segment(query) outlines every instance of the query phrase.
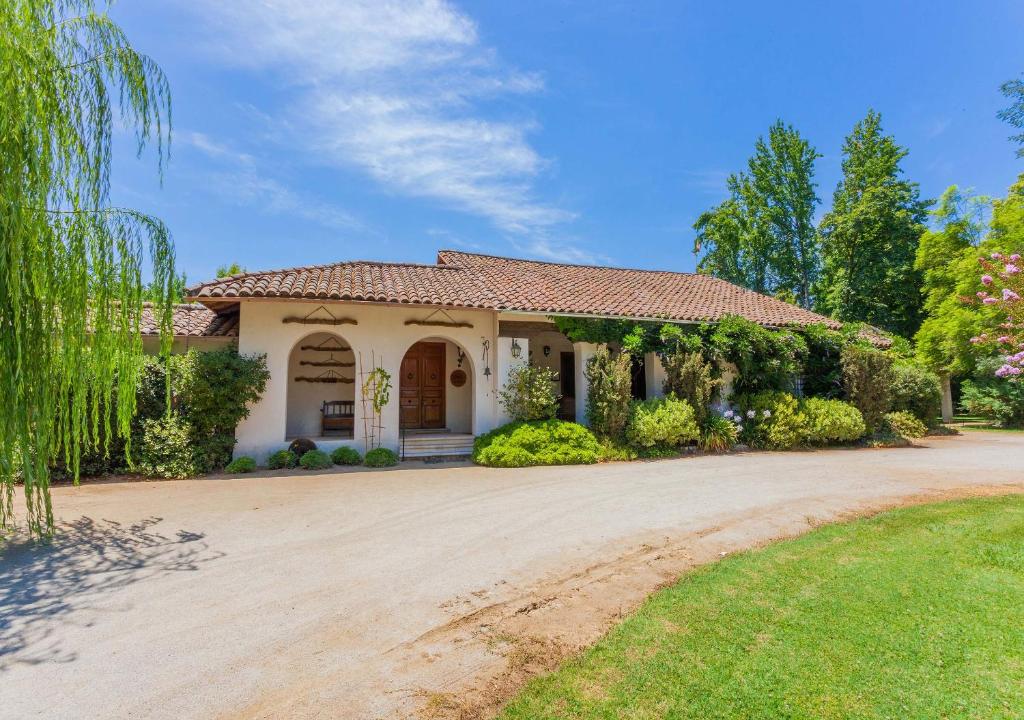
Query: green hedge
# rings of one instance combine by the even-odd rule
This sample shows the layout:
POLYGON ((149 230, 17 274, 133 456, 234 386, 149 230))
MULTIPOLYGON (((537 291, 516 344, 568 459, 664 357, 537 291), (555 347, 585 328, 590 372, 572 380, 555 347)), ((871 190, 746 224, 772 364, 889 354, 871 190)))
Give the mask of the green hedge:
POLYGON ((541 465, 593 464, 599 461, 603 449, 593 434, 586 428, 575 423, 553 420, 528 422, 513 422, 476 438, 473 450, 473 460, 478 464, 495 467, 520 467, 541 465))
POLYGON ((282 449, 270 455, 266 466, 270 469, 283 469, 296 467, 298 463, 298 458, 294 453, 287 449, 282 449))
POLYGON ((333 450, 331 454, 331 459, 334 464, 339 465, 356 465, 361 464, 363 459, 359 451, 354 448, 346 446, 342 446, 333 450))
POLYGON ((866 427, 862 415, 858 409, 849 403, 832 399, 811 398, 801 403, 801 411, 804 416, 804 441, 810 445, 822 445, 851 442, 859 439, 865 435, 866 427))
POLYGON ((333 465, 331 458, 326 452, 316 449, 312 449, 303 454, 299 460, 299 465, 305 469, 314 470, 329 468, 333 465))
POLYGON ((226 466, 225 470, 230 473, 249 473, 255 471, 257 468, 257 463, 252 457, 246 456, 241 456, 236 458, 226 466))
POLYGON ((382 447, 378 447, 367 452, 364 460, 364 464, 369 467, 387 467, 397 465, 399 461, 398 455, 393 451, 387 448, 382 447))
POLYGON ((677 448, 699 439, 700 433, 693 408, 686 401, 671 396, 661 399, 654 399, 633 403, 630 409, 630 415, 626 430, 627 441, 635 448, 648 450, 653 449, 668 450, 677 448))

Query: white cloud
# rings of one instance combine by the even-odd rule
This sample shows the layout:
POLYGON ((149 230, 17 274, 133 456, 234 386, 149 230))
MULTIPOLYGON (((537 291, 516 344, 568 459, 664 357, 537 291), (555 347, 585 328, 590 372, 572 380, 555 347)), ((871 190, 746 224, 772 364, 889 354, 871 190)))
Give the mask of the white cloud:
POLYGON ((252 155, 239 151, 228 145, 214 140, 204 133, 193 131, 183 131, 175 134, 178 142, 195 149, 212 159, 219 162, 221 169, 205 173, 200 181, 212 192, 236 205, 257 208, 264 213, 289 215, 302 218, 330 228, 347 230, 366 229, 356 217, 337 206, 306 195, 301 195, 279 181, 260 172, 252 155))
POLYGON ((543 89, 541 77, 503 66, 493 50, 482 44, 474 21, 443 0, 222 0, 190 6, 212 17, 223 57, 233 64, 269 74, 294 92, 294 101, 278 120, 292 127, 292 139, 319 160, 332 165, 359 168, 393 192, 437 200, 447 206, 485 218, 509 233, 530 234, 572 219, 573 214, 537 199, 534 182, 550 165, 529 143, 528 134, 537 128, 531 120, 519 117, 494 119, 489 103, 543 89))

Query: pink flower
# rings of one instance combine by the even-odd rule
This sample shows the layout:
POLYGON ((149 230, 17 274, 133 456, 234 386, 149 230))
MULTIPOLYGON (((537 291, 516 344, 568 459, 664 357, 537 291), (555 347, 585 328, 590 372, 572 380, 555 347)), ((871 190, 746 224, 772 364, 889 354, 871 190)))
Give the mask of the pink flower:
POLYGON ((1020 296, 1015 292, 1009 288, 1004 288, 1002 292, 1004 302, 1005 301, 1015 301, 1020 299, 1020 296))
POLYGON ((977 336, 970 338, 970 343, 975 344, 982 342, 981 338, 977 336))
POLYGON ((1000 301, 996 298, 990 297, 986 297, 983 301, 984 304, 988 305, 992 305, 997 303, 1000 301))
POLYGON ((991 276, 986 274, 981 277, 981 282, 985 285, 987 286, 992 284, 993 280, 991 276))
POLYGON ((982 298, 988 297, 988 293, 984 291, 979 291, 976 293, 977 297, 982 298))
POLYGON ((997 342, 1002 343, 1008 343, 1011 341, 1010 337, 1006 336, 1000 336, 997 340, 997 342))
POLYGON ((1007 264, 1005 267, 1005 273, 1009 275, 1016 274, 1020 272, 1019 268, 1013 264, 1007 264))
POLYGON ((1021 255, 1015 253, 1010 256, 1009 260, 1015 263, 1021 260, 1021 255))
POLYGON ((999 253, 992 253, 990 256, 992 260, 1001 260, 1003 256, 999 253))

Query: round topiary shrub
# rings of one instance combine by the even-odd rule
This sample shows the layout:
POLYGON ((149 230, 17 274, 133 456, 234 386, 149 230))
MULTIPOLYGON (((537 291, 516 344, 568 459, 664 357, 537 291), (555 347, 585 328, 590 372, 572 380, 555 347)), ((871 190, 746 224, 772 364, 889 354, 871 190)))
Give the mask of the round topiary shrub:
POLYGON ((288 449, 298 458, 300 458, 308 452, 317 449, 316 445, 313 441, 306 438, 297 438, 289 445, 288 449))
POLYGON ((632 404, 626 431, 627 441, 635 447, 649 449, 657 448, 666 449, 676 448, 698 439, 700 435, 693 408, 686 401, 671 396, 661 399, 653 399, 632 404))
POLYGON ((226 471, 230 473, 249 473, 255 471, 257 467, 256 461, 251 457, 245 456, 241 456, 236 458, 225 467, 226 471))
POLYGON ((602 453, 601 445, 590 430, 578 424, 556 420, 513 422, 480 436, 474 441, 473 460, 478 464, 494 467, 521 467, 539 465, 593 464, 599 461, 602 453))
POLYGON ((882 431, 905 440, 909 440, 924 437, 927 433, 927 426, 912 413, 905 411, 887 413, 883 416, 882 431))
POLYGON ((282 449, 270 455, 267 462, 268 469, 275 469, 294 468, 298 463, 298 457, 290 450, 286 449, 282 449))
POLYGON ((364 464, 369 467, 387 467, 397 465, 399 460, 398 455, 393 451, 387 448, 379 447, 368 451, 364 459, 364 464))
POLYGON ((825 445, 833 443, 851 442, 860 438, 867 432, 862 413, 851 404, 842 401, 818 398, 810 398, 802 403, 801 412, 804 417, 803 428, 805 442, 810 445, 825 445))
POLYGON ((356 449, 346 446, 342 446, 333 450, 330 457, 333 463, 337 465, 359 465, 362 461, 362 456, 356 449))
POLYGON ((307 452, 302 455, 299 460, 299 464, 305 469, 312 470, 324 469, 332 466, 332 461, 330 456, 323 451, 314 449, 307 452))

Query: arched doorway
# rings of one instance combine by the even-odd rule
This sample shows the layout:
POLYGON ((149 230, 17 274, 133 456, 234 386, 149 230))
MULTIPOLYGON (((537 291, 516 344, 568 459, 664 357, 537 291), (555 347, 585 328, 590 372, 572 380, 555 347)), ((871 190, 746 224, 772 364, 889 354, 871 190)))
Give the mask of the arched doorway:
POLYGON ((406 352, 401 362, 398 382, 400 425, 404 431, 448 431, 454 433, 473 433, 473 376, 471 359, 460 345, 441 337, 430 337, 416 342, 406 352))
POLYGON ((296 343, 289 356, 286 439, 301 437, 333 437, 344 439, 353 437, 355 421, 355 389, 356 367, 354 351, 347 341, 334 333, 318 332, 307 336, 296 343), (329 421, 324 423, 325 411, 329 421))

